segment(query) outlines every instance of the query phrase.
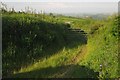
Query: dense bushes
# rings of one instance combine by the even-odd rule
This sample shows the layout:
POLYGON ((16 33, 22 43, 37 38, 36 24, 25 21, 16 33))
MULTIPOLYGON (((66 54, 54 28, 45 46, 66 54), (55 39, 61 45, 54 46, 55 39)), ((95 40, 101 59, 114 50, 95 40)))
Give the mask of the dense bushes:
POLYGON ((113 35, 117 37, 120 36, 120 16, 116 17, 115 16, 114 22, 115 26, 116 26, 118 27, 113 27, 112 30, 113 35))
POLYGON ((60 42, 61 39, 63 43, 64 38, 63 37, 63 36, 65 32, 65 27, 67 27, 63 24, 54 24, 47 22, 41 21, 41 19, 33 17, 29 15, 27 17, 27 14, 13 14, 9 15, 3 15, 2 17, 3 33, 2 31, 3 36, 2 40, 3 42, 3 46, 2 44, 3 50, 3 74, 4 76, 9 74, 10 75, 14 69, 17 69, 24 65, 29 64, 35 60, 36 59, 44 56, 47 54, 43 54, 45 50, 48 46, 56 44, 60 44, 63 45, 60 42))
POLYGON ((101 27, 104 25, 102 24, 93 24, 90 29, 90 34, 92 34, 101 27))
POLYGON ((107 20, 107 22, 104 22, 104 26, 98 29, 97 32, 99 33, 95 33, 94 36, 92 36, 90 35, 88 39, 87 49, 88 49, 87 55, 83 61, 82 64, 83 64, 90 67, 91 68, 95 69, 94 70, 99 72, 100 73, 99 76, 101 79, 111 78, 115 78, 119 77, 118 71, 119 71, 118 63, 119 65, 118 57, 119 59, 118 53, 119 55, 118 51, 119 47, 118 49, 119 42, 118 44, 118 23, 114 22, 116 20, 113 16, 112 18, 107 20), (102 69, 101 67, 102 65, 102 69))

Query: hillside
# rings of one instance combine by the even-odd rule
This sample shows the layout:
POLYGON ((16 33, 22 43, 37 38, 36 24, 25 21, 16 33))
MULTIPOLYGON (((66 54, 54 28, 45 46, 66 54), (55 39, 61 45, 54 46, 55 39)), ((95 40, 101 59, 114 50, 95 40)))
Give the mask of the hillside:
POLYGON ((119 17, 118 17, 114 15, 107 18, 103 20, 97 20, 90 18, 79 18, 62 16, 58 16, 42 14, 34 14, 10 12, 5 12, 2 16, 2 35, 3 35, 2 39, 3 45, 2 43, 3 51, 2 56, 3 64, 2 62, 3 72, 3 77, 6 78, 12 77, 13 78, 103 78, 101 79, 110 78, 116 78, 120 76, 118 72, 119 72, 118 61, 118 35, 119 37, 118 31, 118 27, 119 17), (72 30, 76 29, 79 31, 74 31, 72 30), (66 24, 66 23, 70 23, 71 24, 66 24))

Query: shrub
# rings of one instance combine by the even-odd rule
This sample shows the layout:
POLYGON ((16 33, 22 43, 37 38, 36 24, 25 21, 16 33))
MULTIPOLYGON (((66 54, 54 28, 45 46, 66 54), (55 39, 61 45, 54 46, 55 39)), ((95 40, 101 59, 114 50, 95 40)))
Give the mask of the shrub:
POLYGON ((17 69, 21 67, 22 66, 29 64, 35 60, 35 59, 43 57, 43 56, 47 54, 43 54, 43 53, 48 46, 56 44, 61 44, 60 40, 64 40, 63 37, 64 32, 66 26, 63 24, 53 24, 48 22, 42 21, 41 20, 41 19, 34 17, 31 16, 26 14, 12 14, 8 15, 4 15, 2 16, 3 34, 3 53, 3 58, 1 59, 5 60, 3 62, 3 75, 5 76, 9 74, 10 75, 14 69, 17 69))

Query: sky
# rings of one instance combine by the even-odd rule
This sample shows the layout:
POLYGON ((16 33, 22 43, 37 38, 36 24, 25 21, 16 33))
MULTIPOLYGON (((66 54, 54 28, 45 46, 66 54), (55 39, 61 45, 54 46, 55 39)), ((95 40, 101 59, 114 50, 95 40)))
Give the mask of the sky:
POLYGON ((37 12, 40 12, 41 10, 47 13, 51 13, 49 12, 54 13, 113 13, 118 12, 118 0, 42 0, 38 1, 34 0, 33 2, 33 0, 29 0, 29 2, 24 0, 25 1, 20 0, 18 1, 16 0, 16 2, 11 0, 2 0, 2 2, 3 2, 8 5, 6 6, 9 8, 15 7, 13 8, 17 11, 24 10, 26 9, 24 8, 29 6, 31 8, 36 9, 37 12))
POLYGON ((119 0, 0 0, 3 2, 119 2, 119 0))

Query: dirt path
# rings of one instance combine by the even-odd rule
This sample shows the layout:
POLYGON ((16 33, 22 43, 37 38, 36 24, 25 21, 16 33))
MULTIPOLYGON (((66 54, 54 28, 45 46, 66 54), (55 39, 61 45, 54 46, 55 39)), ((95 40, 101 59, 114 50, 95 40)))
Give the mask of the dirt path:
POLYGON ((60 73, 55 76, 54 74, 54 77, 56 77, 69 78, 70 77, 69 74, 66 73, 71 73, 74 69, 74 65, 80 64, 78 63, 84 58, 86 51, 87 53, 87 48, 85 44, 83 47, 82 45, 82 47, 78 53, 74 56, 73 56, 72 60, 69 60, 71 61, 67 63, 71 65, 66 69, 63 69, 60 73))
POLYGON ((76 56, 74 56, 72 60, 69 62, 72 64, 76 64, 83 59, 84 56, 87 51, 86 45, 82 46, 82 49, 78 52, 76 56))

